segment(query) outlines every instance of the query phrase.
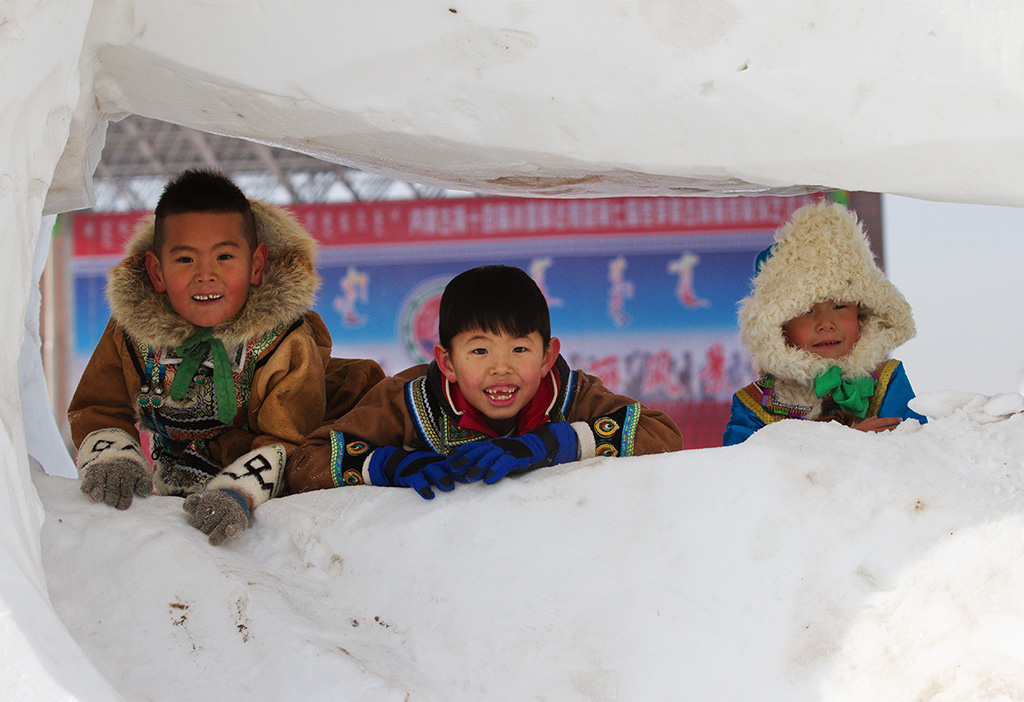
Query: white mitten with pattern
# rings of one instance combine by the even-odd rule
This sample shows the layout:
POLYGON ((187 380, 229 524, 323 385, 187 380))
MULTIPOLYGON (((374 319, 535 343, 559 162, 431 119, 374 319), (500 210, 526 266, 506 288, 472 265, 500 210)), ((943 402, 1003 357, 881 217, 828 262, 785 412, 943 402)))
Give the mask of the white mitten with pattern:
POLYGON ((131 505, 133 496, 147 497, 153 490, 152 474, 138 441, 121 429, 111 428, 93 431, 83 440, 76 458, 76 464, 81 482, 81 491, 95 502, 101 502, 124 511, 131 505))
POLYGON ((280 492, 286 456, 284 446, 280 444, 272 444, 249 452, 234 461, 209 482, 204 492, 190 495, 186 498, 183 507, 189 515, 188 520, 190 524, 209 536, 211 545, 218 545, 227 539, 236 537, 246 530, 252 510, 280 492))

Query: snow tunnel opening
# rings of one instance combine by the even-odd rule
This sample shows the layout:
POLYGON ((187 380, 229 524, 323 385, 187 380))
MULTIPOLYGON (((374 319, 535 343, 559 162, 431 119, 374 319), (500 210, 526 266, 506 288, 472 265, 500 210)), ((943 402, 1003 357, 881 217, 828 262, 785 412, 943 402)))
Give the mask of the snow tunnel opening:
MULTIPOLYGON (((604 201, 620 207, 619 219, 628 224, 652 207, 677 211, 676 220, 701 223, 729 216, 729 212, 770 211, 772 201, 806 198, 757 197, 711 198, 648 197, 588 198, 516 198, 425 185, 358 170, 280 147, 184 127, 157 119, 128 115, 107 125, 104 148, 90 187, 97 205, 92 210, 111 216, 94 229, 116 230, 124 242, 143 214, 152 212, 167 180, 188 167, 215 167, 234 179, 250 197, 286 207, 312 205, 300 218, 308 228, 328 219, 358 218, 361 214, 314 211, 317 204, 366 206, 368 220, 379 221, 401 214, 379 206, 386 200, 422 201, 432 211, 409 215, 411 223, 418 216, 417 247, 428 233, 435 235, 435 256, 455 257, 469 267, 514 257, 532 272, 535 263, 542 281, 553 257, 552 251, 537 249, 536 255, 512 250, 507 242, 501 250, 488 249, 489 261, 466 252, 485 243, 462 236, 467 246, 441 250, 441 224, 479 217, 502 231, 523 225, 529 230, 517 237, 566 236, 564 228, 538 231, 533 221, 584 221, 582 235, 608 239, 606 231, 595 228, 614 218, 604 201), (456 207, 433 207, 436 201, 474 198, 481 195, 483 214, 456 207), (497 198, 492 206, 482 201, 497 198), (124 215, 118 222, 112 215, 124 215)), ((710 363, 711 347, 706 345, 687 352, 683 337, 693 331, 682 327, 665 332, 681 337, 651 349, 590 349, 577 344, 567 361, 580 368, 609 373, 634 397, 648 387, 669 387, 660 400, 685 433, 685 445, 696 448, 718 445, 728 412, 727 399, 716 396, 708 400, 706 388, 697 379, 697 368, 710 363), (653 381, 667 372, 671 376, 666 384, 653 381)), ((75 455, 65 413, 81 374, 110 312, 78 309, 71 293, 79 289, 76 281, 57 305, 46 304, 62 291, 60 283, 77 277, 78 260, 72 261, 71 248, 77 225, 66 224, 81 213, 70 211, 42 229, 51 236, 50 262, 40 273, 43 289, 49 291, 42 306, 41 343, 51 413, 68 453, 75 455), (88 334, 80 336, 69 320, 80 326, 83 317, 94 316, 88 334), (64 310, 63 323, 57 314, 64 310)), ((392 374, 425 359, 406 358, 400 345, 418 349, 417 340, 402 338, 391 351, 381 351, 379 345, 339 343, 332 327, 337 355, 375 358, 392 374)), ((872 193, 849 193, 851 203, 866 221, 876 255, 881 258, 879 195, 872 193)), ((319 296, 330 300, 328 312, 345 303, 335 298, 344 276, 340 272, 337 280, 325 278, 319 296)), ((89 264, 95 267, 104 256, 110 266, 123 255, 122 241, 102 248, 89 264)), ((687 237, 701 227, 687 225, 680 231, 653 229, 638 234, 661 237, 687 237)), ((92 299, 102 301, 105 272, 94 272, 92 299)), ((349 250, 340 245, 332 263, 340 271, 349 261, 349 250)), ((650 274, 662 272, 666 264, 650 258, 642 263, 650 274)), ((757 236, 778 224, 762 213, 757 236)), ((588 268, 588 279, 603 280, 606 276, 597 263, 588 268)), ((728 339, 730 367, 743 365, 733 361, 739 352, 728 339)), ((334 246, 340 242, 340 228, 325 233, 334 246)), ((54 430, 47 426, 48 445, 53 445, 54 430)), ((621 236, 638 235, 623 224, 621 236)), ((749 222, 733 222, 755 233, 749 222)), ((746 262, 740 262, 741 277, 747 274, 746 262)), ((375 284, 380 285, 383 268, 379 268, 375 284)), ((395 289, 388 294, 405 295, 408 291, 395 289)), ((670 258, 679 258, 680 251, 672 250, 670 258)), ((610 256, 623 252, 601 249, 610 256)), ((373 262, 363 255, 362 267, 373 262)), ((325 251, 322 243, 317 266, 325 251)), ((732 310, 734 299, 723 307, 732 310)))
POLYGON ((26 436, 29 454, 51 474, 77 478, 74 462, 75 449, 66 413, 87 361, 109 314, 106 300, 106 270, 123 256, 123 246, 141 218, 152 212, 168 180, 188 168, 210 168, 225 173, 251 198, 284 207, 313 203, 353 203, 468 198, 480 193, 401 180, 326 161, 303 153, 223 134, 185 127, 160 119, 128 114, 106 123, 100 156, 87 188, 93 206, 43 217, 33 255, 33 269, 25 321, 26 336, 20 359, 26 436), (107 244, 87 247, 94 255, 83 263, 77 219, 83 215, 111 215, 110 219, 90 228, 107 244), (91 288, 81 283, 83 266, 91 270, 91 288), (90 328, 82 333, 83 319, 88 318, 90 328), (86 302, 80 300, 84 287, 86 302))

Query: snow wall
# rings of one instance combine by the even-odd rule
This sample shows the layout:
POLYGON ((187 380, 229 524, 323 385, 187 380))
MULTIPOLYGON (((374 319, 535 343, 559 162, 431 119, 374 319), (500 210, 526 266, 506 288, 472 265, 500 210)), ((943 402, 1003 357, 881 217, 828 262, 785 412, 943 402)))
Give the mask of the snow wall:
POLYGON ((1024 6, 1012 0, 839 4, 800 0, 678 0, 435 3, 423 0, 370 3, 114 0, 7 0, 0 9, 1 136, 0 217, 5 255, 2 322, 9 335, 0 349, 0 448, 4 491, 0 501, 0 636, 4 649, 3 689, 12 699, 117 698, 58 621, 48 600, 40 557, 41 504, 30 479, 29 453, 50 468, 67 469, 67 460, 53 451, 56 429, 47 425, 39 366, 35 288, 40 269, 36 248, 45 215, 88 206, 107 121, 131 113, 311 153, 325 159, 411 180, 494 193, 551 196, 792 193, 819 186, 893 193, 936 200, 1024 205, 1018 177, 1023 151, 1024 6))

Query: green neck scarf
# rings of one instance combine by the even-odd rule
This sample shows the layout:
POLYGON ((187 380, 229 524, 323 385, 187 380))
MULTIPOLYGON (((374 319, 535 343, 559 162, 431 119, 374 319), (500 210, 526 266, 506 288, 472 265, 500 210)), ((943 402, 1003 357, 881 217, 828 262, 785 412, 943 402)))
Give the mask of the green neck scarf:
POLYGON ((230 424, 237 414, 236 392, 229 358, 222 341, 214 337, 211 328, 201 328, 198 332, 185 342, 178 349, 182 359, 180 366, 171 385, 170 392, 172 399, 179 400, 183 399, 200 366, 207 354, 211 353, 213 361, 213 378, 218 410, 218 417, 222 424, 230 424))
POLYGON ((860 418, 865 418, 870 400, 874 392, 875 380, 869 377, 853 379, 842 379, 839 366, 833 366, 817 376, 814 381, 815 394, 820 398, 831 391, 833 401, 843 409, 860 418))

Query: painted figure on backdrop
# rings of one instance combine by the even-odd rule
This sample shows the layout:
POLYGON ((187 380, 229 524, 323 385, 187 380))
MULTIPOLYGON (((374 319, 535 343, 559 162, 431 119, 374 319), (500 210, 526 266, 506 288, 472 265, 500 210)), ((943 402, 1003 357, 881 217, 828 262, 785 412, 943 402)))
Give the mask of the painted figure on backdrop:
POLYGON ((549 307, 561 307, 563 304, 563 299, 552 297, 549 292, 546 282, 546 275, 547 271, 553 264, 553 259, 549 257, 534 258, 530 264, 528 273, 538 286, 547 301, 549 307))
POLYGON ((694 287, 694 271, 701 258, 694 253, 685 253, 668 263, 668 272, 678 274, 679 280, 675 290, 678 301, 685 307, 694 308, 709 307, 709 301, 698 297, 694 287))
POLYGON ((353 266, 349 266, 345 276, 338 281, 342 294, 334 299, 334 307, 341 317, 345 328, 357 328, 363 326, 366 322, 366 317, 360 315, 356 309, 357 303, 367 303, 368 301, 370 279, 369 274, 359 271, 353 266))
POLYGON ((627 258, 619 256, 608 263, 608 280, 610 284, 608 295, 608 315, 616 326, 626 326, 631 318, 625 310, 625 301, 633 298, 635 292, 634 283, 625 277, 625 271, 628 266, 627 258))

